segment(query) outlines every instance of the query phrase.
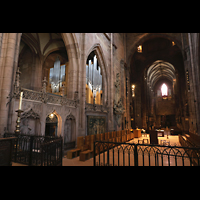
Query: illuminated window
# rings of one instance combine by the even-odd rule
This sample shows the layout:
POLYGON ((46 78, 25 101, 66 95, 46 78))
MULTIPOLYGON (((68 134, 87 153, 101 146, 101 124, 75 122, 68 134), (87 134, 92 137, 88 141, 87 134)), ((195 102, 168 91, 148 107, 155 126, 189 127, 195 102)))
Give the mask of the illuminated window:
POLYGON ((142 45, 139 45, 137 48, 138 53, 142 53, 142 45))
POLYGON ((135 97, 135 85, 132 85, 132 97, 135 97))
POLYGON ((166 84, 164 83, 161 88, 162 97, 163 96, 167 96, 168 90, 168 88, 166 84))

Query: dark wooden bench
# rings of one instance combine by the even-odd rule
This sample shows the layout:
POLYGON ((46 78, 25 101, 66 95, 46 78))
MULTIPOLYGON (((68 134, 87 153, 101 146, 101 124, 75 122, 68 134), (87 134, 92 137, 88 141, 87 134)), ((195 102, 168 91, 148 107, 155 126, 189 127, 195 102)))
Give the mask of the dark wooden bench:
MULTIPOLYGON (((182 135, 179 135, 179 141, 181 145, 182 146, 186 147, 190 147, 197 148, 196 150, 192 151, 187 150, 186 153, 191 157, 192 163, 194 166, 199 165, 199 157, 200 153, 199 146, 200 148, 198 141, 195 140, 194 139, 193 137, 198 137, 200 136, 192 136, 192 138, 190 134, 190 136, 186 134, 182 135)), ((196 139, 198 140, 198 138, 196 139)))
POLYGON ((85 150, 87 151, 80 152, 80 156, 79 160, 82 161, 84 161, 90 159, 93 155, 93 150, 85 150))
POLYGON ((75 148, 77 149, 73 149, 67 152, 67 158, 70 159, 74 158, 75 157, 79 156, 79 154, 81 150, 82 149, 75 148))

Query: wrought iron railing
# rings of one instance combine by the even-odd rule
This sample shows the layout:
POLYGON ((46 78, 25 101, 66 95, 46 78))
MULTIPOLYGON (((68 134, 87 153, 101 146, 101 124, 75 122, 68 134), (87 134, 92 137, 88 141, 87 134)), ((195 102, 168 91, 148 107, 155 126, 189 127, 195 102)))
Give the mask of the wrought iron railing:
POLYGON ((62 166, 62 159, 63 155, 62 151, 63 147, 63 142, 62 138, 61 138, 45 143, 44 142, 41 146, 41 166, 62 166))
POLYGON ((193 166, 200 165, 200 148, 185 147, 179 146, 167 146, 159 145, 145 144, 123 143, 112 142, 100 141, 96 141, 94 144, 94 154, 93 161, 94 166, 186 166, 193 166))
POLYGON ((15 162, 25 164, 31 166, 42 166, 46 165, 50 166, 55 164, 56 165, 62 164, 62 162, 60 159, 60 155, 62 155, 63 148, 62 145, 63 141, 61 137, 43 136, 27 135, 21 134, 17 135, 12 133, 5 133, 4 136, 6 138, 15 136, 16 138, 14 143, 14 147, 12 157, 12 161, 15 162), (54 157, 56 153, 56 156, 58 151, 59 152, 59 156, 54 157), (49 162, 49 157, 51 158, 49 162))

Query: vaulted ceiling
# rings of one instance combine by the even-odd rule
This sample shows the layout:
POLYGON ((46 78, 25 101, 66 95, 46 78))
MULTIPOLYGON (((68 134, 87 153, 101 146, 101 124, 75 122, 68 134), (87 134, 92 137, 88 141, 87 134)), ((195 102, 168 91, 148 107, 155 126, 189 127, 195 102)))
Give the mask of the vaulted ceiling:
POLYGON ((60 49, 64 48, 65 46, 60 33, 23 33, 22 36, 22 41, 20 45, 20 54, 21 52, 25 46, 26 43, 32 51, 33 52, 36 54, 45 56, 47 54, 53 50, 60 49))
POLYGON ((163 79, 169 79, 172 83, 174 78, 175 80, 177 72, 180 75, 184 74, 183 61, 182 52, 179 46, 176 42, 167 38, 163 37, 162 38, 160 34, 158 37, 153 37, 154 35, 152 34, 152 38, 146 40, 142 43, 143 42, 137 44, 142 45, 142 53, 137 52, 137 50, 136 50, 131 59, 130 65, 131 69, 131 76, 130 78, 132 83, 140 82, 144 80, 145 76, 148 80, 150 85, 148 85, 153 87, 158 80, 163 79))
POLYGON ((148 68, 147 75, 147 80, 151 87, 153 88, 155 84, 158 80, 162 78, 166 78, 172 82, 173 82, 174 79, 176 79, 175 70, 174 66, 168 62, 166 62, 162 60, 157 60, 148 68))

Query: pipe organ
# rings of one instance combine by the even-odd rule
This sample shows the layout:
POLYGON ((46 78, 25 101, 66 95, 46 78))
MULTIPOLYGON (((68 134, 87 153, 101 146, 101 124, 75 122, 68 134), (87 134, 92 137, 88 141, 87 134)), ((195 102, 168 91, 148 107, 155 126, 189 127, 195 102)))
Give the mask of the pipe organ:
MULTIPOLYGON (((97 98, 97 94, 98 95, 100 96, 101 95, 102 87, 102 78, 100 65, 99 67, 98 64, 96 54, 93 58, 93 60, 89 60, 88 64, 86 64, 86 84, 88 85, 88 89, 91 90, 92 94, 93 94, 93 98, 97 98)), ((98 104, 102 104, 100 103, 100 97, 99 100, 99 101, 95 102, 98 104)), ((87 103, 91 103, 91 100, 90 102, 87 103)))
POLYGON ((52 93, 57 93, 59 92, 59 88, 63 87, 62 86, 62 82, 65 81, 65 68, 66 66, 64 65, 60 66, 60 61, 58 57, 57 58, 54 64, 54 68, 50 68, 50 73, 49 80, 51 85, 52 93))

